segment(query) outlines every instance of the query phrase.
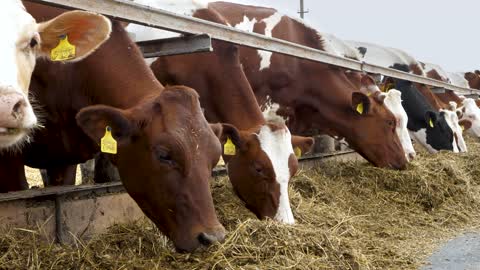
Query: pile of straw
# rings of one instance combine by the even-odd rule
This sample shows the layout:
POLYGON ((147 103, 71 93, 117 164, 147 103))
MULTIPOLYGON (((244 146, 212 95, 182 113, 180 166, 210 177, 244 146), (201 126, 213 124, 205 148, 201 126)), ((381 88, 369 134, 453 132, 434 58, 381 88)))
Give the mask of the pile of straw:
POLYGON ((417 269, 426 258, 441 242, 466 230, 477 230, 480 219, 480 169, 477 162, 480 158, 480 144, 469 139, 469 154, 441 153, 433 156, 421 152, 405 171, 396 171, 376 168, 361 162, 334 163, 329 161, 317 168, 299 173, 292 182, 290 192, 292 206, 297 223, 293 225, 281 225, 271 221, 259 221, 247 211, 233 193, 227 178, 221 177, 212 181, 212 189, 219 219, 229 232, 224 243, 218 244, 193 254, 177 254, 170 243, 149 221, 140 221, 133 224, 113 226, 108 232, 86 242, 78 241, 74 246, 62 246, 48 242, 39 241, 42 235, 41 229, 33 231, 14 229, 0 236, 0 268, 27 269, 51 268, 56 269, 417 269))

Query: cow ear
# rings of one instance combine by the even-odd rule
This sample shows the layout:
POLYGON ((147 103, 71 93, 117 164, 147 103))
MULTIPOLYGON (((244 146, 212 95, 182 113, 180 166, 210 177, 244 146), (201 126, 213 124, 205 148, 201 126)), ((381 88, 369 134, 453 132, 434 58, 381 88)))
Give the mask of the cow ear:
POLYGON ((307 137, 297 136, 293 135, 291 139, 292 145, 294 152, 297 157, 298 158, 304 154, 308 153, 311 151, 314 144, 314 139, 311 137, 307 137))
POLYGON ((80 11, 71 11, 62 14, 51 20, 38 25, 41 42, 40 51, 42 55, 57 61, 77 61, 86 57, 94 51, 109 38, 111 31, 111 22, 104 16, 88 12, 80 11))
POLYGON ((361 115, 365 115, 369 112, 371 104, 368 96, 362 93, 358 92, 353 92, 352 95, 352 102, 351 107, 354 112, 361 115))
POLYGON ((475 70, 474 73, 478 75, 480 75, 480 70, 475 70))
POLYGON ((464 108, 462 107, 456 110, 455 111, 457 115, 457 116, 460 120, 463 116, 463 110, 464 108))
POLYGON ((459 121, 459 125, 461 126, 463 131, 470 129, 472 127, 472 123, 471 121, 467 119, 464 119, 459 121))
POLYGON ((236 127, 232 125, 223 123, 219 123, 215 124, 210 124, 210 126, 215 135, 218 137, 222 145, 223 151, 224 149, 223 153, 225 153, 225 146, 228 142, 229 139, 234 144, 236 148, 242 150, 245 148, 245 144, 243 139, 242 138, 240 133, 236 127))
POLYGON ((427 111, 425 114, 425 120, 427 124, 427 128, 433 128, 437 125, 438 117, 437 113, 432 111, 427 111))
POLYGON ((108 106, 102 105, 96 105, 94 106, 90 106, 80 110, 76 116, 77 123, 88 136, 97 143, 100 143, 101 139, 105 136, 107 127, 110 127, 113 138, 120 144, 125 143, 133 132, 134 125, 131 124, 131 121, 126 114, 125 111, 108 106))
POLYGON ((467 74, 466 72, 464 76, 465 78, 465 79, 469 80, 469 81, 474 79, 478 76, 477 75, 471 72, 467 72, 467 74))

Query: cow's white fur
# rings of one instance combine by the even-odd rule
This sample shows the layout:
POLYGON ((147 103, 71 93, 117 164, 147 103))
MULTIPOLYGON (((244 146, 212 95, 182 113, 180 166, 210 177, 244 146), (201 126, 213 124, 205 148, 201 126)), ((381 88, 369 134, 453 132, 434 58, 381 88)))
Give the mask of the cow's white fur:
POLYGON ((457 72, 447 72, 449 78, 452 84, 460 87, 469 88, 469 84, 467 80, 465 78, 465 73, 457 72))
POLYGON ((443 110, 447 113, 449 120, 450 118, 450 123, 446 122, 452 127, 452 131, 457 135, 456 145, 458 146, 458 151, 461 152, 466 152, 468 151, 465 140, 464 141, 463 134, 463 130, 460 125, 459 123, 459 119, 456 110, 457 112, 457 106, 456 102, 450 101, 452 102, 449 102, 450 107, 449 110, 443 110))
POLYGON ((150 7, 164 10, 183 15, 190 16, 198 9, 207 8, 209 3, 215 1, 209 0, 130 0, 131 1, 143 5, 150 7))
MULTIPOLYGON (((270 16, 257 22, 256 18, 251 19, 244 15, 243 21, 240 23, 233 26, 238 29, 249 32, 253 32, 255 24, 263 22, 266 26, 264 35, 268 37, 272 37, 272 31, 278 24, 282 20, 283 15, 279 13, 275 13, 270 16)), ((269 68, 271 64, 272 53, 267 51, 261 50, 257 50, 258 53, 261 60, 260 65, 260 71, 269 68)))
POLYGON ((269 158, 272 164, 275 174, 277 183, 280 185, 280 192, 279 205, 276 214, 274 218, 275 220, 289 224, 293 224, 295 222, 291 208, 288 193, 288 185, 290 178, 290 171, 288 163, 290 156, 294 154, 291 142, 291 134, 287 128, 274 131, 271 130, 269 126, 265 125, 260 130, 258 137, 261 148, 269 158))
POLYGON ((382 95, 386 95, 384 102, 385 106, 395 115, 397 121, 396 132, 400 140, 402 146, 404 150, 407 160, 411 160, 412 157, 415 157, 416 153, 412 144, 412 142, 407 128, 408 118, 407 114, 404 109, 402 105, 401 92, 395 89, 391 89, 388 93, 382 95))
MULTIPOLYGON (((385 67, 391 67, 394 63, 404 64, 408 66, 413 64, 417 64, 421 68, 420 64, 415 58, 403 51, 395 48, 391 48, 382 46, 375 44, 363 42, 355 41, 346 41, 344 42, 354 48, 364 47, 368 49, 364 56, 362 60, 368 63, 377 65, 385 67)), ((424 73, 421 75, 425 75, 424 73)))
POLYGON ((464 112, 461 119, 467 119, 471 121, 472 125, 470 129, 468 129, 468 132, 474 136, 479 137, 480 137, 480 109, 476 104, 475 100, 471 98, 465 98, 462 103, 464 112))
POLYGON ((324 43, 325 51, 331 54, 333 54, 339 56, 353 59, 357 60, 361 60, 363 58, 362 57, 358 50, 354 47, 332 34, 328 33, 321 33, 322 38, 325 42, 324 43))
POLYGON ((427 73, 433 70, 436 70, 438 74, 450 83, 451 83, 448 73, 440 66, 435 64, 429 63, 427 63, 423 62, 424 66, 424 70, 426 74, 427 73))
POLYGON ((439 111, 446 113, 445 114, 445 118, 448 125, 449 125, 456 137, 453 138, 452 147, 453 145, 453 152, 457 153, 460 152, 467 152, 467 148, 465 142, 463 138, 462 130, 458 123, 458 117, 454 111, 448 110, 443 110, 443 109, 439 111))

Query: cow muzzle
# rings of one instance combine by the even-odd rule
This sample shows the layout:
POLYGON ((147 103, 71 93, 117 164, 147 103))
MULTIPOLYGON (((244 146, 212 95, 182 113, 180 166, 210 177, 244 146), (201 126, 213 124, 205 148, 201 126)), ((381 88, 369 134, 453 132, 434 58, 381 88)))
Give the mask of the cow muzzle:
POLYGON ((10 90, 12 88, 8 88, 3 91, 0 88, 0 148, 11 146, 21 141, 24 136, 26 136, 29 130, 35 127, 37 119, 28 100, 21 92, 10 90))

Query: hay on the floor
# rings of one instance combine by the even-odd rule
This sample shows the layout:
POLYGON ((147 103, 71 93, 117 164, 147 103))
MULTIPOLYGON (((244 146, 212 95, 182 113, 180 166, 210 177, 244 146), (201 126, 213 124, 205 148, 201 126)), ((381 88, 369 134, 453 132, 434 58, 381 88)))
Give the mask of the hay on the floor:
POLYGON ((102 234, 87 242, 78 241, 74 246, 63 246, 39 241, 42 232, 19 230, 12 230, 0 236, 0 268, 25 269, 188 269, 416 269, 440 242, 465 230, 478 228, 480 213, 480 170, 478 164, 480 157, 480 144, 470 138, 468 144, 470 152, 465 154, 442 153, 433 156, 421 151, 404 172, 376 168, 361 162, 327 162, 318 168, 305 170, 295 177, 290 187, 292 206, 297 223, 293 225, 281 225, 271 221, 259 221, 243 207, 242 203, 233 193, 227 178, 223 177, 212 180, 212 189, 219 218, 229 232, 225 241, 195 254, 176 254, 170 242, 148 221, 140 221, 133 224, 113 226, 108 233, 102 234))

